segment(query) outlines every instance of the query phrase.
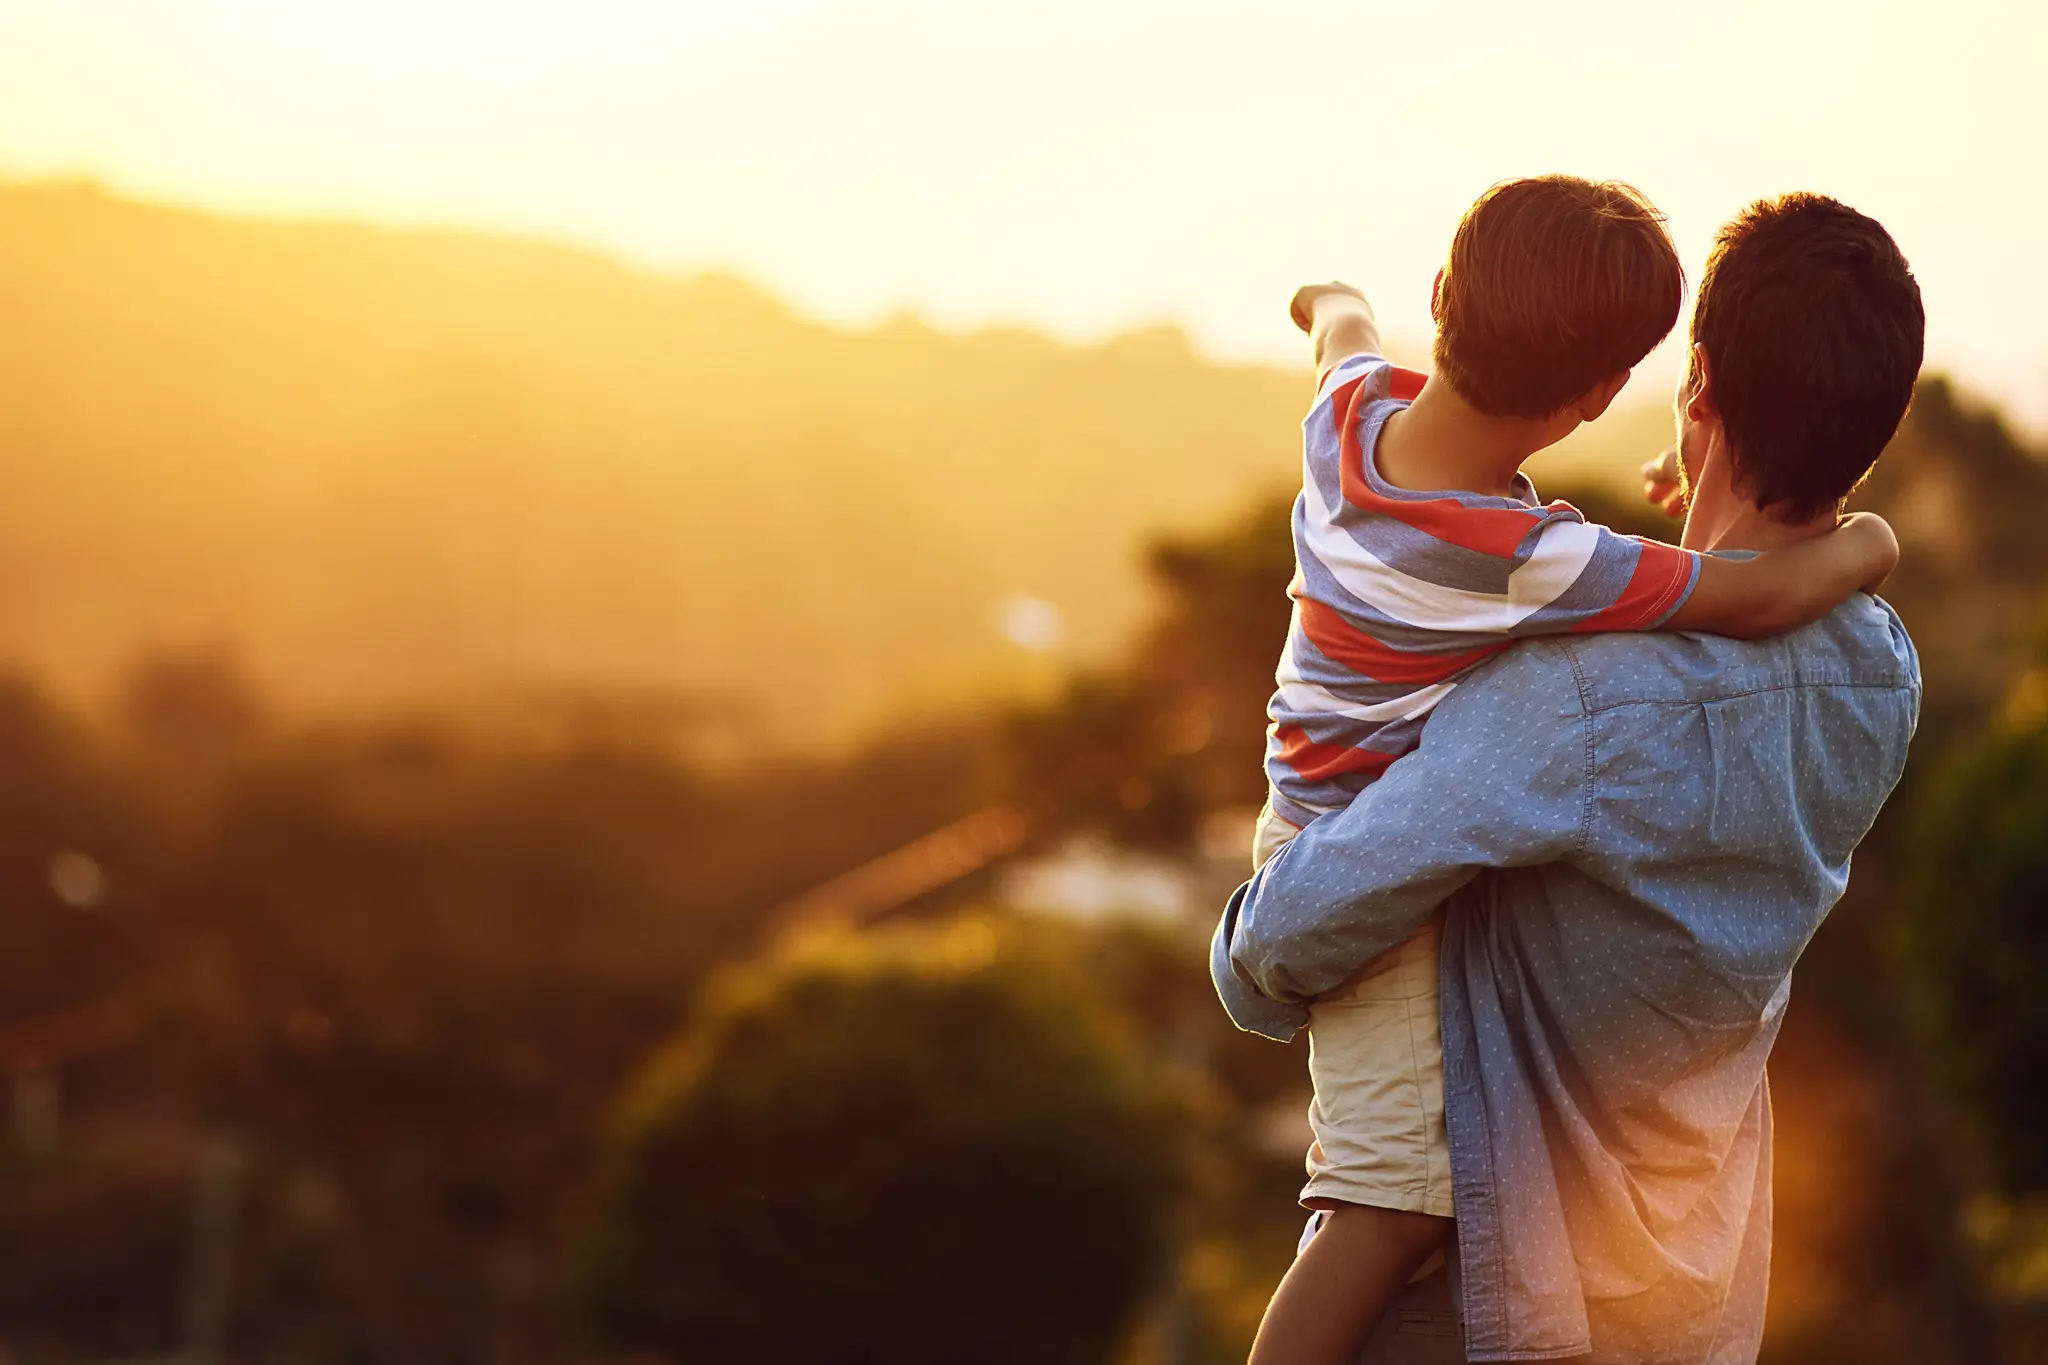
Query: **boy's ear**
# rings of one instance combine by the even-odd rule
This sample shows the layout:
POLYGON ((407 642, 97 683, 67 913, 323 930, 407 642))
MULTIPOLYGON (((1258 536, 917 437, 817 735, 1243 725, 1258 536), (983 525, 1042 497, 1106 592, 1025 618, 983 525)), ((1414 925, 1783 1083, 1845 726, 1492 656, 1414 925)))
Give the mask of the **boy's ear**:
POLYGON ((1592 422, 1604 413, 1628 382, 1631 372, 1626 370, 1603 381, 1583 395, 1576 406, 1578 418, 1583 422, 1592 422))
POLYGON ((1432 285, 1430 308, 1430 315, 1433 323, 1441 323, 1441 296, 1445 273, 1441 267, 1436 273, 1432 285))

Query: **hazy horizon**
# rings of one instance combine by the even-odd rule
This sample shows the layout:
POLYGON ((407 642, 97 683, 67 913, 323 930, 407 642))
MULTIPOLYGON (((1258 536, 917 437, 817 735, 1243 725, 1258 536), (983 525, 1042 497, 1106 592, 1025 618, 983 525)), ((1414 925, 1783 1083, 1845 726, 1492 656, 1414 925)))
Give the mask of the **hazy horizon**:
MULTIPOLYGON (((744 8, 607 1, 549 14, 457 0, 375 0, 331 12, 212 0, 122 10, 21 0, 0 8, 0 176, 93 178, 123 193, 234 212, 469 227, 592 245, 664 269, 734 271, 821 320, 865 325, 908 310, 949 331, 1010 324, 1081 342, 1171 321, 1210 359, 1291 364, 1299 349, 1281 308, 1295 282, 1341 274, 1375 295, 1391 334, 1414 346, 1427 336, 1426 289, 1459 211, 1494 179, 1552 169, 1632 179, 1664 208, 1693 275, 1717 224, 1749 198, 1801 187, 1836 194, 1885 221, 1913 261, 1929 302, 1929 367, 1957 372, 2036 431, 2048 426, 2048 344, 2032 321, 2048 290, 2035 226, 2048 211, 2048 184, 2024 171, 2037 118, 2028 69, 2048 44, 2048 15, 2035 6, 1968 0, 1932 27, 1896 5, 1640 5, 1598 0, 1528 11, 1501 1, 1401 12, 1276 7, 1249 14, 1136 0, 995 14, 921 1, 766 0, 744 8)), ((1658 398, 1675 370, 1676 340, 1645 364, 1630 400, 1658 398)))

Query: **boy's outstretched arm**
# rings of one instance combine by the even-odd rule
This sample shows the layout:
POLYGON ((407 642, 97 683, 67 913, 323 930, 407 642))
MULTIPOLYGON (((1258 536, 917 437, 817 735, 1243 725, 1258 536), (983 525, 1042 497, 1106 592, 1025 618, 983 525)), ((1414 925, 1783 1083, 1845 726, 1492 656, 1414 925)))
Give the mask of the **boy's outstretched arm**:
POLYGON ((1290 316, 1297 326, 1310 335, 1314 349, 1314 366, 1319 378, 1348 356, 1364 353, 1382 355, 1381 342, 1372 308, 1361 292, 1349 285, 1335 282, 1304 286, 1296 292, 1290 304, 1290 316))
POLYGON ((1692 630, 1744 639, 1757 639, 1790 631, 1819 620, 1856 591, 1874 591, 1897 565, 1900 551, 1894 532, 1882 518, 1869 513, 1853 513, 1832 532, 1768 550, 1748 560, 1703 556, 1697 583, 1688 601, 1664 624, 1667 629, 1692 630))

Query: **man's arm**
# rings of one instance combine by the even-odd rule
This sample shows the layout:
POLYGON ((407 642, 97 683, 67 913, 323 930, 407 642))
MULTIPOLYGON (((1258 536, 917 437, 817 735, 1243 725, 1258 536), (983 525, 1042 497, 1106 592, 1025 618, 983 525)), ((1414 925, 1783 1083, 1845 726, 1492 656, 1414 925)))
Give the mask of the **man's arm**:
POLYGON ((1311 337, 1318 381, 1340 362, 1356 354, 1384 355, 1373 309, 1362 293, 1352 286, 1336 282, 1304 286, 1296 292, 1290 304, 1290 315, 1297 326, 1311 337))
POLYGON ((1233 896, 1212 943, 1212 978, 1239 1027, 1284 1040, 1306 1021, 1305 1003, 1341 984, 1365 963, 1412 937, 1441 903, 1484 868, 1525 866, 1569 859, 1579 851, 1586 834, 1592 774, 1585 729, 1587 719, 1570 657, 1557 645, 1520 645, 1463 680, 1430 717, 1420 748, 1396 762, 1345 809, 1317 819, 1233 896))

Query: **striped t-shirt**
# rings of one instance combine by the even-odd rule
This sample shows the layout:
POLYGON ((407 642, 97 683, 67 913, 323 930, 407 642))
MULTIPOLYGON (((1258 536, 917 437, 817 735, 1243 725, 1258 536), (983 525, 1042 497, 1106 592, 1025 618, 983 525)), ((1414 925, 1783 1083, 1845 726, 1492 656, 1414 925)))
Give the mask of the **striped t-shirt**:
POLYGON ((1567 503, 1540 504, 1529 481, 1517 474, 1514 497, 1399 490, 1379 476, 1373 452, 1386 419, 1416 397, 1426 377, 1365 353, 1345 358, 1326 375, 1304 424, 1303 490, 1292 512, 1297 571, 1289 591, 1295 607, 1271 705, 1266 762, 1274 814, 1299 826, 1343 805, 1419 739, 1425 717, 1466 672, 1520 638, 1551 633, 1654 630, 1688 600, 1700 570, 1697 554, 1594 526, 1567 503))

